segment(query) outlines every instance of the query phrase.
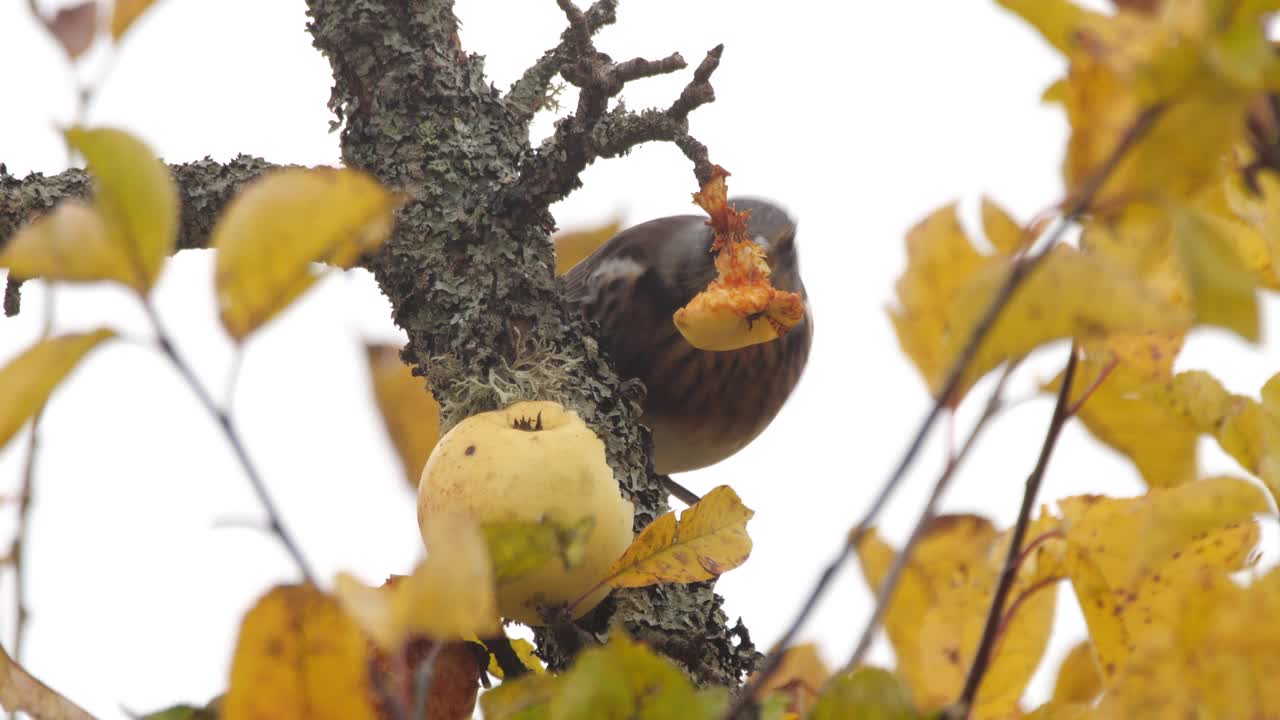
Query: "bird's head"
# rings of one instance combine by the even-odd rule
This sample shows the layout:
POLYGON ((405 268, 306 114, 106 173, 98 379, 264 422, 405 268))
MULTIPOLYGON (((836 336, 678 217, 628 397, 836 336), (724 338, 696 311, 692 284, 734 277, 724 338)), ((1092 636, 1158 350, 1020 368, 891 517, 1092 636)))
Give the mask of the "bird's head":
POLYGON ((747 197, 730 199, 730 203, 740 212, 750 210, 750 215, 747 220, 748 235, 765 250, 772 273, 771 282, 777 289, 804 294, 804 289, 800 274, 796 243, 797 222, 784 208, 767 200, 747 197))

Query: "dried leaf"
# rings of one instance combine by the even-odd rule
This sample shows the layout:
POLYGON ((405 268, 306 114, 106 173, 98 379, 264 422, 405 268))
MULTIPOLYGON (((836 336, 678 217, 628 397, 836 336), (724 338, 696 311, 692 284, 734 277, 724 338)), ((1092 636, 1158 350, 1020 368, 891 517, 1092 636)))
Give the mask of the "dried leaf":
POLYGON ((368 675, 368 655, 366 642, 357 625, 343 611, 335 599, 310 586, 278 586, 267 594, 247 613, 242 624, 231 669, 229 689, 222 705, 223 720, 256 720, 260 718, 308 720, 378 718, 368 675))
POLYGON ((427 387, 427 379, 413 376, 411 369, 400 360, 398 347, 390 345, 365 345, 374 397, 389 436, 400 460, 409 486, 416 490, 423 467, 440 436, 440 406, 427 387))
POLYGON ((23 667, 11 659, 2 647, 0 650, 0 706, 12 712, 22 711, 39 720, 94 720, 91 715, 29 674, 23 667))
POLYGON ((500 627, 490 560, 480 530, 470 518, 437 512, 425 521, 424 534, 427 540, 428 556, 410 575, 387 587, 368 587, 347 573, 340 573, 335 580, 335 592, 340 603, 378 645, 387 650, 398 648, 410 637, 424 635, 433 639, 463 639, 475 636, 485 637, 497 633, 500 627))
MULTIPOLYGON (((431 680, 427 696, 425 720, 468 720, 472 718, 480 685, 479 680, 481 671, 475 645, 467 642, 450 642, 438 651, 431 667, 431 680)), ((373 672, 379 673, 388 692, 404 708, 413 708, 418 670, 434 649, 436 643, 420 636, 409 641, 398 652, 388 653, 372 647, 373 672)), ((378 698, 381 720, 391 720, 397 716, 382 698, 378 698)))
POLYGON ((0 372, 0 396, 6 399, 0 406, 0 447, 4 446, 18 431, 45 403, 52 392, 75 367, 86 354, 104 340, 115 336, 112 330, 101 329, 88 333, 70 334, 40 341, 9 362, 0 372))
POLYGON ((128 285, 141 293, 149 292, 175 245, 179 207, 178 191, 167 166, 143 143, 128 133, 119 130, 71 128, 65 132, 67 142, 85 157, 88 170, 95 180, 94 206, 108 227, 110 244, 123 250, 130 269, 128 285))
POLYGON ((53 18, 49 19, 39 15, 37 16, 62 48, 69 58, 77 60, 93 43, 97 29, 97 0, 89 0, 79 4, 58 9, 53 18))
POLYGON ((322 262, 344 268, 351 267, 363 253, 377 250, 392 230, 393 212, 402 200, 384 189, 370 176, 354 169, 281 169, 258 178, 233 199, 213 230, 210 244, 217 249, 215 279, 222 323, 230 335, 239 342, 308 290, 316 279, 311 263, 322 262))
POLYGON ((711 579, 742 564, 750 553, 751 541, 744 528, 754 513, 743 505, 735 492, 727 486, 719 486, 708 493, 697 503, 682 512, 677 524, 674 511, 664 514, 640 532, 632 544, 610 567, 607 578, 601 583, 615 588, 640 587, 662 583, 690 583, 711 579))

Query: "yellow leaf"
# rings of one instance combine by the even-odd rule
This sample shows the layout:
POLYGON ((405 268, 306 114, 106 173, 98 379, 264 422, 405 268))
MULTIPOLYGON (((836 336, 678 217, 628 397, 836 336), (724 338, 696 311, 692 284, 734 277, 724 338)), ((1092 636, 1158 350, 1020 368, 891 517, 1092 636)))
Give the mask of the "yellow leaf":
POLYGON ((1143 395, 1113 384, 1113 379, 1109 378, 1090 395, 1077 414, 1085 426, 1098 440, 1129 457, 1136 466, 1149 487, 1170 487, 1192 481, 1197 477, 1197 447, 1199 434, 1196 428, 1183 418, 1171 412, 1166 406, 1143 395))
POLYGON ((876 667, 861 667, 830 681, 818 699, 812 714, 807 716, 809 720, 842 720, 856 718, 863 720, 915 720, 922 717, 917 711, 907 690, 892 673, 876 667))
POLYGON ((151 288, 175 245, 179 208, 178 191, 167 166, 144 144, 132 135, 120 130, 71 128, 65 132, 67 143, 85 157, 88 170, 95 180, 94 205, 107 225, 111 244, 123 250, 131 271, 129 285, 144 294, 151 288))
POLYGON ((352 266, 362 254, 377 250, 392 231, 393 214, 401 199, 385 190, 370 176, 354 169, 281 169, 255 180, 232 200, 213 230, 210 246, 217 248, 215 279, 222 323, 232 337, 241 341, 307 290, 316 279, 311 263, 324 262, 344 269, 352 266))
POLYGON ((1112 587, 1132 587, 1133 583, 1150 572, 1154 563, 1161 561, 1202 533, 1234 523, 1251 519, 1254 514, 1268 511, 1269 505, 1263 491, 1246 480, 1224 476, 1208 478, 1171 488, 1152 488, 1145 495, 1133 498, 1109 498, 1098 496, 1078 496, 1062 499, 1058 503, 1064 518, 1068 543, 1086 551, 1112 587))
POLYGON ((142 14, 153 4, 155 0, 114 0, 114 9, 111 24, 111 32, 113 39, 118 42, 142 14))
POLYGON ((1238 248, 1242 257, 1256 266, 1255 272, 1261 277, 1264 283, 1272 287, 1280 286, 1280 178, 1274 171, 1261 171, 1255 177, 1258 194, 1245 188, 1239 174, 1229 174, 1221 185, 1222 194, 1220 202, 1230 208, 1234 215, 1256 231, 1256 242, 1261 243, 1265 249, 1254 247, 1238 248))
POLYGON ((1268 47, 1264 9, 1210 0, 1192 0, 1167 4, 1167 11, 1151 13, 1122 12, 1104 16, 1072 10, 1063 0, 1047 1, 1007 0, 1005 4, 1024 14, 1054 44, 1066 53, 1070 62, 1067 78, 1055 88, 1054 96, 1064 104, 1072 130, 1064 171, 1069 189, 1074 195, 1102 168, 1129 133, 1142 111, 1159 105, 1165 109, 1145 135, 1136 140, 1102 185, 1095 206, 1114 209, 1135 198, 1190 199, 1221 177, 1221 161, 1245 139, 1244 112, 1256 97, 1274 86, 1278 61, 1268 47))
MULTIPOLYGON (((951 331, 951 310, 964 288, 982 267, 993 261, 976 252, 959 222, 954 205, 949 205, 934 212, 913 227, 906 236, 907 267, 896 283, 898 306, 889 310, 902 349, 911 359, 933 392, 937 392, 950 360, 944 346, 951 331)), ((998 240, 991 238, 993 246, 998 240)))
POLYGON ((518 521, 487 523, 481 527, 491 559, 496 583, 500 586, 522 577, 553 561, 561 563, 565 570, 571 570, 581 565, 595 524, 595 517, 586 516, 572 524, 561 524, 547 517, 540 522, 524 522, 518 521))
POLYGON ((1252 484, 1237 478, 1209 478, 1169 489, 1152 489, 1142 497, 1119 499, 1090 496, 1067 498, 1058 502, 1063 513, 1068 547, 1067 571, 1083 611, 1104 677, 1111 678, 1127 662, 1137 637, 1151 629, 1145 621, 1151 614, 1150 606, 1162 581, 1200 569, 1202 556, 1211 557, 1221 566, 1233 563, 1232 570, 1238 569, 1249 557, 1248 551, 1256 541, 1257 527, 1251 516, 1268 508, 1265 495, 1252 484), (1187 554, 1192 560, 1191 570, 1184 570, 1178 560, 1187 554), (1201 550, 1206 536, 1218 549, 1201 550))
POLYGON ((1214 436, 1221 448, 1262 481, 1274 498, 1280 498, 1280 414, 1245 396, 1228 393, 1216 379, 1203 371, 1187 371, 1179 374, 1162 387, 1149 388, 1145 391, 1153 400, 1166 404, 1172 411, 1186 418, 1202 432, 1214 436))
POLYGON ((1022 248, 1029 237, 1018 223, 1001 207, 991 199, 984 196, 981 203, 981 212, 984 236, 999 253, 1011 254, 1022 248))
POLYGON ((100 329, 89 333, 71 334, 40 341, 9 362, 0 372, 0 396, 6 399, 0 403, 0 447, 4 446, 18 431, 45 403, 50 394, 75 367, 86 354, 104 340, 114 337, 114 331, 100 329))
POLYGON ((1077 703, 1088 705, 1102 692, 1102 683, 1093 648, 1087 640, 1074 646, 1065 657, 1059 667, 1052 697, 1053 701, 1059 703, 1077 703))
POLYGON ((553 238, 556 255, 556 276, 562 275, 576 265, 617 234, 621 228, 621 221, 616 219, 600 226, 559 233, 553 238))
POLYGON ((125 248, 115 241, 122 236, 114 235, 96 209, 76 201, 68 201, 61 204, 52 212, 36 220, 16 233, 8 242, 0 256, 0 267, 7 267, 13 277, 78 282, 110 280, 131 286, 137 277, 125 248))
POLYGON ((94 720, 91 715, 29 674, 21 665, 11 659, 4 650, 0 647, 0 706, 14 713, 21 711, 39 720, 94 720))
POLYGON ((410 575, 387 587, 377 588, 367 586, 346 573, 340 573, 335 580, 335 592, 340 603, 379 646, 390 651, 398 648, 411 636, 424 635, 437 640, 448 640, 475 636, 486 637, 497 633, 500 629, 493 576, 483 537, 473 520, 464 516, 436 513, 424 521, 424 538, 427 542, 428 556, 410 575))
POLYGON ((1259 314, 1255 291, 1257 281, 1238 254, 1231 236, 1240 231, 1227 220, 1192 210, 1184 210, 1176 214, 1175 235, 1198 321, 1227 328, 1254 342, 1259 341, 1259 314))
POLYGON ((615 588, 640 587, 662 583, 688 583, 709 580, 742 564, 751 552, 751 541, 744 528, 754 513, 743 505, 735 492, 727 486, 719 486, 708 493, 697 503, 682 512, 678 524, 674 512, 666 513, 641 531, 632 544, 611 566, 603 583, 615 588))
POLYGON ((374 692, 368 681, 369 654, 366 642, 360 631, 332 597, 309 585, 276 587, 266 595, 244 616, 232 664, 229 688, 220 709, 225 720, 255 720, 262 717, 277 720, 321 720, 325 718, 353 720, 378 717, 373 707, 374 692))
MULTIPOLYGON (((535 648, 529 641, 522 638, 517 638, 510 641, 513 650, 523 666, 534 673, 546 673, 545 669, 535 653, 535 648)), ((491 655, 487 670, 490 674, 500 679, 506 677, 496 658, 491 655)))
POLYGON ((1097 22, 1098 15, 1086 11, 1069 0, 998 0, 1001 5, 1020 16, 1038 30, 1048 43, 1064 54, 1072 52, 1077 44, 1077 31, 1091 21, 1097 22))
POLYGON ((821 658, 815 644, 803 644, 786 649, 777 668, 764 684, 757 689, 755 697, 759 702, 775 691, 783 694, 788 698, 787 710, 804 718, 814 705, 820 691, 831 677, 831 672, 821 658))
MULTIPOLYGON (((935 693, 928 690, 939 668, 925 664, 920 638, 921 626, 929 609, 949 601, 954 590, 952 580, 964 567, 967 574, 982 566, 997 532, 987 519, 973 515, 947 515, 933 520, 911 556, 885 614, 884 626, 897 658, 897 671, 911 687, 921 708, 932 708, 953 698, 943 697, 952 691, 951 685, 935 693)), ((864 536, 857 548, 861 569, 871 591, 878 592, 897 553, 873 531, 864 536)), ((947 674, 953 677, 963 670, 954 671, 947 667, 947 674)))
POLYGON ((1131 661, 1119 670, 1098 707, 1098 717, 1117 720, 1137 717, 1174 720, 1186 718, 1268 718, 1280 715, 1280 685, 1274 681, 1280 674, 1280 631, 1274 621, 1280 611, 1280 576, 1275 569, 1243 588, 1221 568, 1201 566, 1198 572, 1178 577, 1167 593, 1171 602, 1169 611, 1178 621, 1146 636, 1136 645, 1131 661))
MULTIPOLYGON (((998 537, 988 521, 977 516, 944 516, 936 519, 918 546, 887 609, 885 624, 898 659, 898 673, 912 689, 918 707, 928 713, 957 699, 980 638, 1009 536, 998 537)), ((1021 564, 1006 610, 1006 629, 1001 635, 973 708, 973 718, 1003 717, 1016 710, 1020 696, 1039 662, 1047 642, 1054 610, 1057 561, 1042 554, 1052 543, 1041 540, 1058 522, 1047 515, 1034 523, 1027 538, 1039 548, 1021 564)), ((866 536, 857 548, 867 582, 877 591, 895 553, 873 534, 866 536)))
MULTIPOLYGON (((1156 332, 1178 332, 1186 328, 1190 318, 1143 284, 1138 278, 1122 271, 1102 259, 1063 245, 1053 249, 1015 294, 976 353, 968 373, 966 387, 1005 360, 1022 356, 1041 345, 1060 338, 1097 339, 1115 333, 1156 332)), ((1010 265, 1002 259, 985 266, 958 296, 945 349, 946 367, 956 358, 1008 275, 1010 265)))
POLYGON ((400 360, 398 347, 389 345, 365 345, 374 397, 389 436, 400 460, 409 486, 416 490, 423 467, 440 436, 440 407, 427 386, 427 379, 413 376, 411 369, 400 360))
POLYGON ((1092 707, 1086 703, 1062 702, 1055 699, 1041 706, 1025 717, 1025 720, 1088 720, 1095 717, 1092 707))

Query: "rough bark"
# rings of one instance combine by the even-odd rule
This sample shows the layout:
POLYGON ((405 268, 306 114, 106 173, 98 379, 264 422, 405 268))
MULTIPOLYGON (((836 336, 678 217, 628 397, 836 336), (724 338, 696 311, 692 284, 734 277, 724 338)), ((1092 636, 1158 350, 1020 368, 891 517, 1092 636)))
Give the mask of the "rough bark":
MULTIPOLYGON (((427 376, 444 409, 446 428, 467 415, 521 399, 552 399, 576 409, 605 442, 607 457, 625 494, 635 503, 637 530, 669 508, 650 459, 650 437, 638 422, 644 389, 638 382, 620 379, 592 336, 592 329, 564 303, 555 277, 549 205, 580 186, 578 174, 596 159, 622 155, 643 141, 673 141, 693 161, 695 177, 705 180, 711 169, 705 146, 687 134, 687 113, 715 98, 709 80, 719 61, 720 47, 711 51, 671 107, 634 113, 610 102, 630 80, 685 68, 680 55, 615 63, 593 46, 593 32, 614 20, 617 0, 600 0, 583 12, 567 0, 558 0, 568 25, 560 44, 539 58, 505 96, 485 80, 482 58, 461 49, 451 3, 444 0, 307 0, 314 45, 329 59, 336 79, 329 105, 342 125, 341 141, 344 163, 371 172, 385 184, 414 198, 398 214, 395 232, 379 253, 364 260, 393 306, 394 319, 410 338, 402 357, 427 376), (582 89, 578 106, 540 148, 530 147, 527 124, 546 101, 549 84, 557 74, 582 89)), ((737 686, 758 657, 741 622, 731 629, 710 583, 618 592, 580 623, 584 636, 600 637, 614 621, 681 664, 699 684, 737 686)), ((207 161, 173 166, 184 200, 179 248, 205 247, 214 219, 237 188, 272 165, 244 156, 224 165, 207 161)), ((51 177, 35 175, 19 181, 0 171, 0 244, 22 223, 64 198, 88 194, 85 173, 73 170, 51 177)), ((554 668, 567 665, 575 642, 564 643, 558 633, 541 633, 539 650, 554 668)))
MULTIPOLYGON (((169 166, 179 189, 182 208, 177 240, 177 249, 206 248, 213 225, 226 204, 240 187, 265 171, 276 166, 263 159, 245 155, 241 155, 223 164, 209 159, 169 166)), ((35 173, 21 179, 14 177, 0 163, 0 250, 21 225, 50 210, 63 199, 88 197, 91 191, 90 176, 82 169, 71 169, 52 176, 35 173)), ((19 311, 18 296, 19 281, 10 279, 6 284, 4 307, 6 315, 13 316, 19 311)))

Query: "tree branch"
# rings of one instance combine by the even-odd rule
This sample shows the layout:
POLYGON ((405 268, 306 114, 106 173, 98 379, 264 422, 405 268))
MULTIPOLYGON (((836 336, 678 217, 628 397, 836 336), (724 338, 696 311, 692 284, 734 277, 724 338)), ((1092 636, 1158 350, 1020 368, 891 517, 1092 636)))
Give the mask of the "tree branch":
POLYGON ((504 99, 515 110, 517 122, 527 125, 536 113, 546 105, 549 83, 575 55, 576 35, 580 35, 585 27, 588 39, 594 35, 599 29, 616 21, 617 0, 597 0, 582 16, 582 23, 577 27, 572 26, 564 31, 560 44, 548 51, 513 84, 504 99))
MULTIPOLYGON (((656 62, 639 58, 617 64, 590 45, 590 37, 582 27, 572 40, 578 57, 560 71, 566 80, 581 89, 577 111, 560 121, 555 132, 523 166, 522 181, 515 189, 515 194, 550 204, 566 196, 580 185, 579 174, 596 159, 623 155, 637 145, 651 141, 674 142, 694 164, 695 175, 701 186, 711 178, 711 166, 705 146, 688 134, 688 113, 716 98, 709 79, 719 64, 723 49, 722 44, 709 51, 680 95, 667 110, 650 109, 637 114, 620 105, 607 113, 608 100, 617 95, 630 80, 673 72, 686 66, 678 53, 656 62)), ((571 29, 575 23, 575 9, 570 0, 558 0, 570 19, 571 29)))
MULTIPOLYGON (((544 95, 545 79, 586 57, 606 73, 603 81, 580 66, 565 73, 595 87, 619 80, 616 66, 598 53, 582 53, 595 27, 611 19, 614 2, 597 2, 588 12, 565 8, 570 27, 560 45, 536 64, 505 98, 485 79, 481 57, 465 53, 456 42, 457 22, 449 3, 406 3, 400 0, 308 0, 309 30, 332 66, 335 82, 329 105, 343 122, 341 138, 344 162, 417 199, 400 210, 392 237, 366 262, 392 305, 394 320, 409 336, 402 357, 426 376, 442 407, 444 429, 465 417, 519 399, 555 400, 575 410, 605 443, 606 457, 623 492, 636 506, 635 528, 642 528, 667 509, 666 495, 652 469, 649 434, 639 425, 642 386, 619 377, 593 337, 589 324, 561 297, 549 235, 555 224, 548 206, 578 185, 577 174, 590 160, 607 108, 591 97, 610 90, 588 90, 587 106, 595 115, 588 124, 580 113, 561 121, 555 136, 536 153, 529 145, 528 118, 544 95)), ((681 664, 699 684, 736 685, 757 658, 744 628, 730 628, 710 583, 620 591, 577 624, 600 636, 615 622, 681 664)), ((539 652, 554 668, 569 664, 572 651, 544 633, 539 636, 539 652)), ((642 74, 655 67, 632 63, 622 74, 642 74)), ((657 68, 670 68, 670 57, 657 68)))
POLYGON ((1020 508, 1004 563, 986 620, 985 626, 958 705, 961 709, 971 707, 989 663, 1004 609, 1004 603, 1016 577, 1020 553, 1041 483, 1061 431, 1071 416, 1070 396, 1078 360, 1078 349, 1073 341, 1055 407, 1036 465, 1027 479, 1020 508))
MULTIPOLYGON (((224 164, 210 159, 170 165, 180 195, 181 211, 176 248, 180 250, 207 247, 213 225, 227 203, 243 185, 277 166, 260 158, 240 155, 224 164)), ((63 199, 88 198, 92 191, 92 182, 87 172, 81 169, 70 169, 49 177, 37 172, 20 179, 8 173, 4 165, 0 164, 0 251, 22 225, 49 211, 63 199)), ((11 316, 19 312, 17 288, 21 283, 17 278, 10 278, 6 287, 5 314, 11 316)))
POLYGON ((843 668, 846 672, 855 669, 862 661, 871 644, 875 631, 887 610, 902 575, 910 561, 913 550, 924 536, 931 522, 936 515, 936 508, 955 473, 976 444, 982 432, 1003 407, 1004 391, 1008 381, 1018 363, 1013 361, 1007 365, 982 412, 962 445, 948 461, 937 479, 922 511, 908 539, 892 563, 876 594, 873 613, 867 622, 850 659, 843 668))
POLYGON ((1140 112, 1105 159, 1085 180, 1076 193, 1062 202, 1063 216, 1056 227, 1046 235, 1038 250, 1014 258, 1009 274, 976 324, 946 375, 943 385, 896 466, 880 488, 862 517, 846 537, 845 543, 822 571, 796 616, 762 662, 759 669, 726 714, 725 718, 737 718, 752 704, 755 691, 765 683, 779 667, 783 654, 849 557, 872 526, 913 463, 934 423, 959 389, 968 367, 977 351, 1016 292, 1064 235, 1066 228, 1089 210, 1097 193, 1126 154, 1148 133, 1165 109, 1166 105, 1154 105, 1140 112))

